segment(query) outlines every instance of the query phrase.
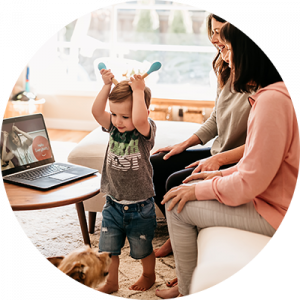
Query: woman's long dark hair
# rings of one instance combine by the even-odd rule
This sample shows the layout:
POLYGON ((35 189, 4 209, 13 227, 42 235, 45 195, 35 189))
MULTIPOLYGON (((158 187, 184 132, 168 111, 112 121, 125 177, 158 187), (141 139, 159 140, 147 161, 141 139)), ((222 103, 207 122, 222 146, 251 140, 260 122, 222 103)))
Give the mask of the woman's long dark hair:
POLYGON ((232 71, 234 72, 233 85, 234 90, 241 93, 246 92, 255 92, 258 88, 262 88, 279 81, 283 81, 274 65, 261 49, 248 37, 236 27, 229 23, 227 23, 221 28, 220 35, 222 40, 231 44, 231 57, 233 62, 232 71))
MULTIPOLYGON (((225 85, 228 80, 230 76, 230 69, 227 62, 226 62, 222 59, 219 49, 218 52, 212 63, 212 66, 215 73, 217 77, 219 85, 221 88, 225 85)), ((207 18, 207 31, 210 42, 212 39, 212 19, 214 19, 219 22, 224 23, 227 21, 214 14, 210 14, 207 18)))

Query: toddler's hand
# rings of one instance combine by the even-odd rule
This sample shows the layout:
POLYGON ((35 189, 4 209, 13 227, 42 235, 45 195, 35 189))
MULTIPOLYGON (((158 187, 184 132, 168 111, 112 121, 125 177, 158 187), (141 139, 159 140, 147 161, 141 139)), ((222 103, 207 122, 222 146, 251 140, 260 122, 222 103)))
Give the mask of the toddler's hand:
POLYGON ((109 70, 103 69, 100 72, 100 73, 102 76, 103 81, 105 85, 111 85, 112 83, 112 78, 114 78, 114 76, 111 71, 109 68, 109 70))
POLYGON ((131 87, 133 92, 134 91, 140 90, 144 91, 145 87, 145 82, 141 75, 138 75, 134 74, 133 77, 130 77, 130 81, 128 83, 131 87))

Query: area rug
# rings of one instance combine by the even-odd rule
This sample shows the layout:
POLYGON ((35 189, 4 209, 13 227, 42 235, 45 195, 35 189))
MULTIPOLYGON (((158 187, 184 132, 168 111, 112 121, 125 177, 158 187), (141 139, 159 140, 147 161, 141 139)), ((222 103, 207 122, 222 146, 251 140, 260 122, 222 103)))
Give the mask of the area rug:
MULTIPOLYGON (((29 239, 42 254, 46 257, 60 255, 65 255, 75 249, 84 245, 82 235, 75 205, 67 206, 49 209, 29 211, 20 211, 14 212, 16 217, 29 239)), ((134 299, 160 299, 154 295, 157 288, 166 288, 165 282, 176 277, 174 259, 173 255, 156 259, 156 281, 152 288, 144 292, 132 291, 127 288, 137 281, 141 274, 142 268, 140 261, 132 259, 129 254, 129 245, 127 240, 120 256, 119 280, 120 286, 119 291, 113 294, 115 296, 134 299)), ((57 161, 66 161, 67 156, 76 144, 72 143, 53 142, 52 147, 57 161)), ((158 219, 158 224, 153 242, 153 248, 160 247, 168 238, 168 234, 167 225, 165 219, 158 219)), ((91 244, 92 248, 98 248, 101 225, 101 213, 97 213, 95 232, 90 235, 91 244)))

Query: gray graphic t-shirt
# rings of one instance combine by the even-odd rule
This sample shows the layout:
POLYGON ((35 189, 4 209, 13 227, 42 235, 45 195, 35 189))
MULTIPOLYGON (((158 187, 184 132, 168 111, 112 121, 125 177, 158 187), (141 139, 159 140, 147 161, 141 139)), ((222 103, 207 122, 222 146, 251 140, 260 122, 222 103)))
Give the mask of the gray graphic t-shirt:
POLYGON ((150 137, 147 138, 142 135, 135 129, 133 131, 121 133, 111 123, 110 130, 102 129, 110 134, 109 144, 107 148, 103 165, 101 180, 101 192, 108 194, 118 200, 127 200, 134 201, 146 199, 155 195, 153 184, 153 169, 150 160, 150 151, 153 147, 156 130, 156 126, 153 120, 148 118, 150 126, 150 137))

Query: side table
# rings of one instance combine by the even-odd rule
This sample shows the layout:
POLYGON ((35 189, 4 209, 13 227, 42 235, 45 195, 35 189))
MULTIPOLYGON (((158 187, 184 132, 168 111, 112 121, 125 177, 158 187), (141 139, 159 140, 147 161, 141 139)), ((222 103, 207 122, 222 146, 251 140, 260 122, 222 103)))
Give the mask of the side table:
POLYGON ((43 106, 45 102, 45 99, 41 99, 37 100, 30 99, 29 101, 20 101, 10 100, 8 101, 4 115, 4 118, 16 117, 19 116, 37 113, 43 113, 43 106))

